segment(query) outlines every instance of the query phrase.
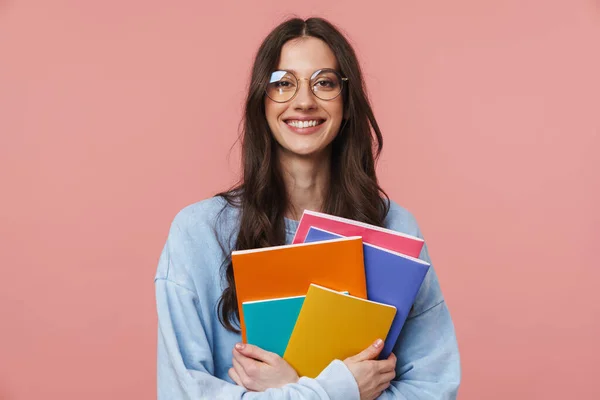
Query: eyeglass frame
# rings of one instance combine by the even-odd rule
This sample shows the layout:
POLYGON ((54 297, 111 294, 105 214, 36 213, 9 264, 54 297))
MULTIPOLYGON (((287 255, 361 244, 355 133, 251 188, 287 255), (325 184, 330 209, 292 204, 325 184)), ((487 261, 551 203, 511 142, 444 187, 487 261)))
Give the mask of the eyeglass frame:
POLYGON ((295 75, 293 71, 288 70, 284 69, 279 69, 272 71, 270 75, 272 76, 273 73, 280 71, 285 72, 291 74, 295 78, 298 83, 298 85, 293 95, 290 99, 283 101, 277 101, 270 97, 268 93, 268 85, 272 82, 268 82, 264 90, 267 97, 271 100, 277 103, 281 104, 286 103, 294 99, 298 93, 300 86, 300 81, 305 80, 311 81, 314 75, 323 71, 330 71, 334 73, 340 77, 341 83, 341 87, 339 93, 334 97, 330 99, 323 99, 316 95, 314 91, 311 86, 310 90, 313 95, 320 100, 326 101, 330 101, 336 99, 343 92, 344 88, 344 83, 350 79, 345 77, 339 72, 332 68, 323 68, 315 70, 311 75, 311 78, 299 78, 295 75))

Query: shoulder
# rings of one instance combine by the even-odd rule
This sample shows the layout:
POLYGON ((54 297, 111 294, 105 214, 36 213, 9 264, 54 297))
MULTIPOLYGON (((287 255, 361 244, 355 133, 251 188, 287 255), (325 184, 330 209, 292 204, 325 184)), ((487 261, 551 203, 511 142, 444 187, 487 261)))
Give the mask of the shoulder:
POLYGON ((183 231, 192 236, 203 235, 209 230, 221 233, 234 225, 237 221, 237 209, 229 204, 223 197, 215 196, 187 205, 177 212, 171 224, 171 230, 178 229, 183 231))
POLYGON ((412 213, 408 210, 393 200, 389 199, 389 209, 384 222, 385 227, 389 229, 417 237, 422 238, 422 234, 416 219, 412 213))
POLYGON ((163 249, 156 277, 175 281, 181 284, 190 277, 195 278, 203 277, 207 278, 206 274, 213 274, 222 261, 225 254, 229 252, 235 237, 239 223, 238 218, 238 210, 221 197, 210 197, 185 206, 176 213, 170 225, 166 242, 163 249))

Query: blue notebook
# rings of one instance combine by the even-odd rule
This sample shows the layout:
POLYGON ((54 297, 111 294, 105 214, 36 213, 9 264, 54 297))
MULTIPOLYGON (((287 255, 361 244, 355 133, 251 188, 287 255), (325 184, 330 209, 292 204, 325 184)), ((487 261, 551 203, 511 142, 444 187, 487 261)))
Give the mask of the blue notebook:
MULTIPOLYGON (((298 296, 246 302, 242 304, 246 327, 247 343, 255 345, 263 349, 277 354, 282 357, 284 354, 306 296, 298 296)), ((349 294, 345 291, 340 293, 349 294)))
MULTIPOLYGON (((368 299, 395 306, 397 311, 379 358, 384 359, 390 355, 430 266, 430 264, 425 261, 365 243, 363 243, 364 260, 368 299)), ((310 227, 304 242, 312 242, 339 238, 343 236, 316 228, 310 227)))
POLYGON ((306 296, 298 296, 284 298, 245 302, 242 304, 246 327, 247 343, 255 345, 263 349, 277 354, 281 357, 283 357, 290 337, 306 296))

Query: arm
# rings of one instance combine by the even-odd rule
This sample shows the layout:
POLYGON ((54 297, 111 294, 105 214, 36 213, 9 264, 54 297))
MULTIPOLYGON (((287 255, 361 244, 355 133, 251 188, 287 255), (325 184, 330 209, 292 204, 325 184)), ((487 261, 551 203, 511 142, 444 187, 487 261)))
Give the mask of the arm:
MULTIPOLYGON (((358 388, 350 370, 340 361, 334 361, 315 379, 301 377, 298 382, 275 389, 269 389, 264 392, 250 392, 241 387, 215 377, 212 349, 209 340, 212 330, 212 317, 207 313, 214 312, 207 304, 207 298, 193 289, 193 285, 187 281, 185 269, 186 265, 198 260, 188 254, 190 247, 195 246, 186 234, 174 224, 160 258, 155 284, 158 319, 157 387, 159 400, 188 400, 212 399, 274 400, 278 399, 343 400, 358 399, 358 388)), ((215 351, 231 351, 224 349, 216 349, 215 351)))
MULTIPOLYGON (((435 271, 431 267, 415 301, 414 308, 406 322, 395 346, 394 351, 398 359, 396 370, 397 374, 391 385, 378 399, 384 400, 400 399, 405 400, 452 400, 456 399, 461 377, 461 372, 459 352, 453 324, 447 307, 442 295, 435 271)), ((430 262, 427 248, 425 243, 420 258, 430 262)))
MULTIPOLYGON (((294 383, 298 381, 298 375, 294 369, 276 354, 263 350, 256 346, 248 344, 239 345, 234 350, 234 367, 229 370, 229 376, 239 385, 254 391, 263 391, 269 388, 278 388, 287 383, 294 383)), ((344 363, 353 375, 357 383, 361 400, 373 400, 377 397, 390 385, 390 381, 396 376, 396 356, 392 353, 386 360, 376 360, 383 349, 383 339, 378 339, 360 353, 345 359, 344 363)))

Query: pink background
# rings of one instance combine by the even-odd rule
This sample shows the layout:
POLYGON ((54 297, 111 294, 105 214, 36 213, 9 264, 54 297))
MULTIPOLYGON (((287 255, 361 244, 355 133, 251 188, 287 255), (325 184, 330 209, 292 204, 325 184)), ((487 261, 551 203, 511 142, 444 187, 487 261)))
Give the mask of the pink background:
POLYGON ((600 3, 591 0, 525 1, 446 0, 354 3, 326 1, 281 2, 107 1, 0 1, 0 241, 2 288, 0 292, 0 398, 5 400, 46 399, 154 399, 156 325, 153 280, 157 261, 172 217, 182 207, 229 186, 237 175, 237 148, 229 152, 236 137, 244 92, 253 55, 265 33, 291 13, 326 16, 347 31, 364 67, 370 95, 386 141, 379 171, 382 183, 392 197, 414 213, 424 231, 457 331, 464 369, 459 399, 600 399, 597 377, 600 340, 599 262, 593 250, 600 238, 600 137, 600 3))

